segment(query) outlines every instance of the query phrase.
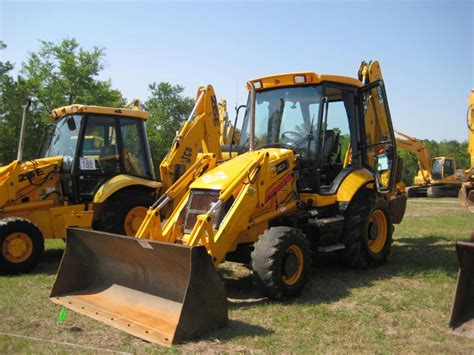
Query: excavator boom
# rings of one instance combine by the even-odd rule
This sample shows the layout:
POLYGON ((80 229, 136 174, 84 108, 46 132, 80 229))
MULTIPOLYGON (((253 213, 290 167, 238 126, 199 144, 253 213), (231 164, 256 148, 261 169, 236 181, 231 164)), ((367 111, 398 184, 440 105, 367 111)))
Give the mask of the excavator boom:
POLYGON ((397 131, 396 133, 403 138, 397 138, 397 145, 401 148, 413 153, 417 156, 419 168, 419 175, 421 175, 424 182, 427 184, 430 182, 430 176, 429 172, 431 168, 431 162, 432 158, 428 149, 421 141, 413 137, 407 135, 401 132, 397 131))

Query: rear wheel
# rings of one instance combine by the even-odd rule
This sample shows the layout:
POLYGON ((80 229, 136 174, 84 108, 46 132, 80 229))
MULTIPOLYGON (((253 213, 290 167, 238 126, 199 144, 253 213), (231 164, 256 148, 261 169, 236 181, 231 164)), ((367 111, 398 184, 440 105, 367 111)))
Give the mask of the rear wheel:
POLYGON ((105 206, 100 220, 96 229, 106 232, 130 236, 134 236, 145 217, 148 209, 155 201, 151 194, 145 191, 129 190, 121 191, 112 196, 105 206))
POLYGON ((386 261, 390 251, 392 242, 393 224, 387 201, 373 191, 364 189, 356 195, 344 214, 345 220, 343 240, 346 249, 341 250, 339 254, 341 262, 345 265, 350 267, 361 268, 374 267, 386 261))
POLYGON ((311 265, 311 255, 309 243, 303 233, 298 229, 287 227, 272 227, 264 233, 254 245, 254 250, 251 255, 252 263, 252 273, 255 284, 260 291, 272 299, 281 299, 295 296, 299 294, 304 287, 307 280, 311 265))
POLYGON ((27 271, 33 268, 39 261, 44 251, 44 241, 40 230, 31 222, 25 219, 17 217, 3 219, 0 222, 0 244, 1 248, 0 261, 0 271, 9 274, 13 274, 27 271))

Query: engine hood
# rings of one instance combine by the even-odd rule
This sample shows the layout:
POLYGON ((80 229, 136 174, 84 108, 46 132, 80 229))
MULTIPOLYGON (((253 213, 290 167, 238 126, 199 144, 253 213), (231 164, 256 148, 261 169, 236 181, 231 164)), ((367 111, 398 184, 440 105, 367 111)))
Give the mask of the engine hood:
POLYGON ((271 171, 275 170, 275 174, 282 172, 276 170, 281 169, 276 165, 288 168, 293 165, 290 161, 296 159, 294 154, 290 149, 272 148, 268 148, 242 154, 221 164, 194 181, 190 186, 191 189, 201 189, 222 190, 231 183, 244 171, 249 171, 252 167, 260 158, 264 154, 268 154, 271 171), (289 162, 282 165, 281 163, 285 160, 289 162))

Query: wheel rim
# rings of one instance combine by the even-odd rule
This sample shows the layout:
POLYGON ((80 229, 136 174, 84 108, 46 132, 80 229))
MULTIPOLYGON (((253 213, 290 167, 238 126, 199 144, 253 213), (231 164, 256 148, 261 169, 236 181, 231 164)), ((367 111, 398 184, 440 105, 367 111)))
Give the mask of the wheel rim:
POLYGON ((11 234, 6 237, 3 243, 2 248, 2 253, 5 258, 10 262, 15 263, 20 263, 28 259, 32 255, 33 249, 33 244, 31 238, 25 233, 21 232, 17 232, 11 234))
POLYGON ((135 236, 141 224, 145 218, 147 212, 147 208, 142 206, 138 206, 133 208, 128 212, 124 222, 124 229, 127 236, 135 236))
POLYGON ((293 286, 299 281, 303 271, 304 259, 302 250, 296 245, 291 245, 287 250, 284 257, 282 266, 283 270, 282 274, 283 274, 282 278, 284 283, 289 286, 293 286))
POLYGON ((375 253, 379 253, 384 247, 386 243, 387 239, 387 234, 388 226, 387 219, 385 213, 381 210, 376 209, 369 217, 369 234, 368 245, 371 252, 375 253))

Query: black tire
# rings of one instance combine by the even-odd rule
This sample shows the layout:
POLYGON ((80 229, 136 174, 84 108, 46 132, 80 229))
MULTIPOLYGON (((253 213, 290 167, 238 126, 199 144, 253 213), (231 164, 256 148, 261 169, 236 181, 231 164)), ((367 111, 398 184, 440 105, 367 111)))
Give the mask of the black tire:
POLYGON ((33 223, 23 218, 15 217, 0 219, 0 272, 8 274, 15 274, 28 271, 37 265, 44 252, 44 240, 41 232, 33 223), (19 240, 18 244, 20 254, 23 250, 24 255, 19 254, 15 255, 10 253, 9 249, 18 237, 19 240), (28 248, 25 250, 21 249, 28 248))
MULTIPOLYGON (((155 201, 150 192, 143 190, 123 190, 125 191, 120 191, 113 195, 106 203, 102 211, 102 215, 99 222, 97 223, 96 228, 101 231, 118 234, 127 235, 125 223, 127 216, 131 210, 137 207, 142 207, 147 210, 155 201)), ((133 235, 133 233, 128 233, 129 237, 133 235)))
POLYGON ((260 292, 273 299, 283 299, 296 296, 301 292, 307 281, 311 266, 311 257, 310 244, 304 235, 300 230, 289 227, 272 227, 261 235, 258 240, 254 245, 254 249, 251 256, 253 281, 260 292))
POLYGON ((347 208, 344 214, 345 222, 343 233, 343 243, 346 247, 339 252, 339 258, 342 264, 349 267, 356 268, 364 268, 375 267, 385 262, 390 252, 392 242, 393 226, 392 219, 388 204, 382 197, 373 190, 365 189, 358 192, 347 208))

